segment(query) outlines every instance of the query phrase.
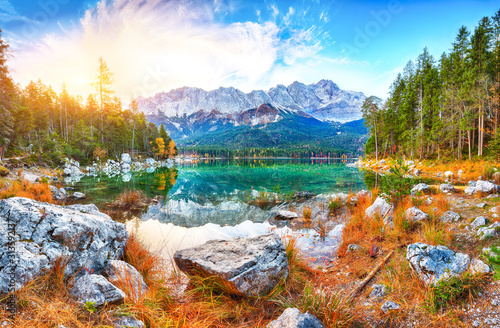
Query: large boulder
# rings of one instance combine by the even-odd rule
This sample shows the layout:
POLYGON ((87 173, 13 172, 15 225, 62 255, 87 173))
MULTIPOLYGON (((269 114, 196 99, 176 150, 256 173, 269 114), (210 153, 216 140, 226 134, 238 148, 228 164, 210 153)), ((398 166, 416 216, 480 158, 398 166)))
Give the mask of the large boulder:
POLYGON ((475 186, 476 192, 480 192, 488 194, 493 193, 500 192, 500 186, 499 186, 488 181, 482 180, 478 180, 480 181, 477 181, 475 186))
POLYGON ((9 288, 9 281, 13 270, 13 276, 15 280, 15 290, 20 288, 35 277, 53 268, 59 259, 63 259, 66 263, 64 274, 70 276, 80 272, 85 268, 99 272, 106 266, 108 261, 117 258, 122 254, 129 236, 124 224, 113 221, 103 213, 99 215, 86 213, 67 207, 38 202, 27 198, 15 197, 0 201, 0 292, 6 292, 9 288), (12 266, 9 256, 14 256, 16 267, 12 266))
POLYGON ((322 328, 324 327, 318 318, 308 312, 302 314, 299 309, 295 308, 287 308, 282 314, 279 318, 269 323, 268 328, 322 328))
POLYGON ((123 153, 121 156, 121 161, 122 163, 131 164, 132 162, 132 160, 129 154, 127 153, 123 153))
POLYGON ((436 284, 443 279, 446 280, 453 276, 458 276, 469 269, 473 273, 486 272, 490 272, 491 269, 482 261, 474 259, 470 259, 469 255, 461 253, 455 252, 444 246, 434 246, 421 243, 407 245, 407 253, 406 258, 409 262, 412 269, 416 272, 418 277, 427 285, 436 284))
POLYGON ((383 219, 383 222, 387 225, 391 227, 393 226, 394 205, 389 204, 386 200, 387 195, 381 194, 383 195, 378 196, 374 203, 369 207, 365 210, 365 214, 369 217, 373 217, 377 216, 383 219))
POLYGON ((91 274, 87 275, 84 275, 76 279, 73 287, 69 291, 72 296, 81 304, 94 303, 92 304, 97 307, 107 304, 116 304, 123 303, 126 295, 123 291, 119 289, 102 276, 95 274, 91 274))
POLYGON ((249 296, 255 296, 266 293, 273 289, 283 277, 287 277, 289 272, 285 247, 279 237, 273 234, 269 234, 251 238, 236 237, 232 239, 219 241, 210 241, 202 245, 193 248, 177 251, 173 257, 180 270, 190 275, 211 276, 216 278, 234 294, 249 296))
POLYGON ((137 301, 148 292, 148 287, 144 281, 142 275, 138 272, 136 268, 129 264, 123 261, 117 260, 110 260, 105 270, 109 281, 116 285, 121 286, 125 285, 130 292, 132 298, 137 301))
POLYGON ((479 228, 478 227, 487 225, 489 222, 489 221, 486 217, 482 216, 478 216, 471 224, 471 227, 475 229, 479 228))
POLYGON ((409 207, 405 212, 405 218, 410 222, 417 222, 430 219, 429 218, 429 216, 427 214, 416 207, 409 207))

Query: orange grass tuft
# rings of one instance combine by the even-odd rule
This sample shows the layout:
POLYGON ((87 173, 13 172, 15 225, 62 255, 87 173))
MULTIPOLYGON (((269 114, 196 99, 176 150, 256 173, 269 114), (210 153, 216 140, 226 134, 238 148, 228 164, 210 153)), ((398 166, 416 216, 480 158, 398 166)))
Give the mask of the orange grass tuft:
POLYGON ((37 201, 51 203, 55 203, 49 185, 45 183, 32 183, 26 180, 22 180, 19 182, 15 181, 6 189, 0 191, 0 199, 4 199, 14 197, 24 197, 32 199, 37 201))

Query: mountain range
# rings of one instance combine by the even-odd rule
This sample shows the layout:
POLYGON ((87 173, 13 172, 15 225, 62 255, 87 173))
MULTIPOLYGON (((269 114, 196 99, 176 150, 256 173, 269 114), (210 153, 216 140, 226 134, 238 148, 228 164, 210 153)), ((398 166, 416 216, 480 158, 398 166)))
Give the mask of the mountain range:
MULTIPOLYGON (((279 85, 267 91, 257 90, 247 93, 231 87, 227 88, 221 87, 215 90, 207 91, 198 88, 186 87, 159 93, 149 98, 137 97, 138 108, 145 113, 148 120, 157 124, 163 124, 167 131, 180 147, 207 146, 218 146, 230 148, 250 147, 263 148, 275 148, 297 146, 313 143, 332 146, 336 143, 339 150, 346 141, 346 136, 336 137, 343 132, 353 133, 357 136, 366 132, 360 123, 355 129, 342 129, 343 124, 362 119, 361 107, 366 97, 363 93, 343 90, 330 80, 322 80, 314 84, 307 85, 296 81, 289 86, 279 85), (328 139, 333 142, 324 142, 328 139)), ((360 148, 358 144, 353 146, 351 150, 360 148)))

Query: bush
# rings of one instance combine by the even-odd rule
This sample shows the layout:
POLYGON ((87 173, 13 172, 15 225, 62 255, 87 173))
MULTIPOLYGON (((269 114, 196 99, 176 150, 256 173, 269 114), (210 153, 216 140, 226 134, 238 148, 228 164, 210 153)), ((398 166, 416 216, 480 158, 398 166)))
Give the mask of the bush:
POLYGON ((390 196, 392 203, 396 204, 400 203, 405 196, 410 195, 412 187, 414 183, 413 179, 409 177, 405 177, 408 168, 404 166, 401 159, 398 158, 397 165, 390 167, 392 173, 387 175, 383 176, 381 180, 381 188, 382 192, 390 196))
POLYGON ((5 176, 9 175, 10 171, 6 168, 2 166, 0 166, 0 175, 1 177, 5 177, 5 176))

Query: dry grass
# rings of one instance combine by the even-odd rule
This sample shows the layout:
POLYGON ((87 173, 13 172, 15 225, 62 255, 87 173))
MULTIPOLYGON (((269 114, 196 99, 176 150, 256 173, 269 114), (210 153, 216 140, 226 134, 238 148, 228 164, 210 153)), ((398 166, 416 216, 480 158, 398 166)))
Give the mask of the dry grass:
POLYGON ((0 199, 4 199, 14 197, 24 197, 36 200, 37 201, 51 203, 56 203, 52 196, 52 193, 48 184, 44 183, 32 183, 26 180, 19 181, 13 181, 11 185, 5 189, 0 191, 0 199))
POLYGON ((128 209, 141 208, 147 205, 147 197, 142 190, 126 190, 121 193, 113 203, 114 206, 119 208, 128 209))

